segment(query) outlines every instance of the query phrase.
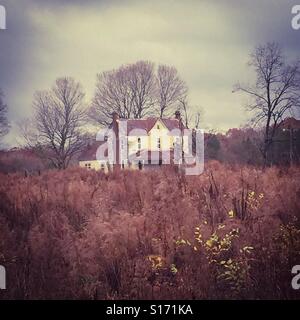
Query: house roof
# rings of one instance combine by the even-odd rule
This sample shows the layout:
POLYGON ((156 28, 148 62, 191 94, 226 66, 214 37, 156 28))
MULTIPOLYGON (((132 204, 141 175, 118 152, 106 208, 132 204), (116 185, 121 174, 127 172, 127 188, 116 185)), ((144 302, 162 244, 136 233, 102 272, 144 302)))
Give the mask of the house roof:
POLYGON ((179 129, 180 129, 180 123, 178 119, 171 119, 165 118, 159 119, 161 118, 149 117, 151 118, 143 119, 128 119, 127 122, 127 133, 131 133, 129 132, 135 129, 142 129, 146 131, 147 133, 154 127, 155 123, 159 120, 161 120, 163 124, 167 127, 168 130, 179 129))
POLYGON ((300 129, 300 120, 298 120, 292 117, 288 117, 290 118, 285 118, 279 125, 278 127, 282 129, 300 129))
MULTIPOLYGON (((98 148, 102 145, 107 144, 107 142, 105 141, 97 141, 93 143, 88 145, 84 151, 81 154, 78 159, 80 161, 87 161, 100 160, 102 159, 97 159, 96 155, 98 148)), ((108 152, 107 148, 105 152, 104 151, 104 156, 107 157, 108 153, 108 152)))

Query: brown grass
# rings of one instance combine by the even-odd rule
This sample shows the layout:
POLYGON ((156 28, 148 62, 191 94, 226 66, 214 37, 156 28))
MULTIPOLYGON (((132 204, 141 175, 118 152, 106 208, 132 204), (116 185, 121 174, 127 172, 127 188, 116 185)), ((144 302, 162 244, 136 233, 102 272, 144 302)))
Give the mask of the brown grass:
POLYGON ((298 292, 291 289, 291 267, 300 262, 300 184, 300 169, 295 167, 283 171, 277 167, 264 170, 248 167, 230 167, 212 161, 206 166, 205 173, 199 176, 184 176, 172 168, 149 172, 116 172, 106 175, 101 172, 88 171, 77 168, 60 171, 46 171, 40 176, 25 177, 20 174, 0 175, 0 263, 6 267, 8 276, 7 284, 8 290, 0 292, 0 297, 11 299, 209 299, 229 298, 262 299, 290 299, 299 297, 298 292))

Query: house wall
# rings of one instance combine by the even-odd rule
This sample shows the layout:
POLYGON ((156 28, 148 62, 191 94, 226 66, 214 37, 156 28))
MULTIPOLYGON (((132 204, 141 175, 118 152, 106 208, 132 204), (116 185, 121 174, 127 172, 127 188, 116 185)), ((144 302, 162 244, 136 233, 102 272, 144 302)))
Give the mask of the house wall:
MULTIPOLYGON (((132 154, 136 153, 139 149, 138 139, 141 138, 140 149, 141 150, 162 151, 166 151, 174 148, 174 144, 176 140, 176 136, 171 136, 168 129, 161 120, 158 120, 152 129, 150 130, 148 136, 145 131, 144 134, 138 135, 135 134, 128 137, 128 154, 132 154), (158 139, 160 139, 160 149, 158 146, 158 139)), ((183 137, 183 147, 185 152, 188 152, 188 137, 183 137)), ((178 140, 182 138, 177 137, 178 140)))
MULTIPOLYGON (((96 161, 98 160, 94 160, 92 161, 79 161, 79 166, 82 168, 93 170, 99 171, 97 170, 102 170, 106 173, 108 173, 110 170, 113 171, 113 165, 109 167, 106 162, 96 161), (102 163, 104 166, 104 170, 101 165, 102 163)), ((134 162, 129 165, 127 164, 129 163, 125 163, 124 168, 125 169, 135 170, 139 170, 139 168, 138 163, 134 162)), ((143 163, 143 167, 144 169, 144 165, 143 163)))
POLYGON ((91 160, 93 161, 79 161, 79 166, 83 168, 97 170, 104 170, 105 171, 103 172, 108 172, 109 170, 107 163, 103 161, 95 160, 91 160), (102 164, 104 167, 104 169, 103 169, 102 164))

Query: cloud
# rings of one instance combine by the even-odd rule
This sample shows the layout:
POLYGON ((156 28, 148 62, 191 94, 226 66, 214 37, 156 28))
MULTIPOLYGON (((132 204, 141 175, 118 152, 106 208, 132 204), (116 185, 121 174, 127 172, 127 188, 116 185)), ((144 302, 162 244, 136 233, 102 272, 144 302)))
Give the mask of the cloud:
MULTIPOLYGON (((205 112, 204 126, 226 130, 243 124, 247 119, 240 96, 231 94, 233 84, 239 80, 246 81, 253 76, 246 66, 249 53, 256 44, 274 40, 282 43, 289 58, 297 56, 300 48, 300 32, 293 31, 290 25, 292 1, 287 0, 275 1, 270 0, 238 1, 229 0, 217 1, 183 1, 176 0, 144 2, 140 1, 86 1, 30 0, 20 5, 17 0, 10 0, 6 5, 8 16, 8 30, 0 33, 0 86, 5 91, 10 110, 10 117, 14 122, 32 114, 31 101, 34 90, 49 88, 57 77, 66 75, 73 76, 82 83, 87 93, 88 100, 93 95, 97 73, 143 59, 176 66, 189 87, 191 105, 202 106, 205 112)), ((8 137, 13 144, 15 133, 8 137)))

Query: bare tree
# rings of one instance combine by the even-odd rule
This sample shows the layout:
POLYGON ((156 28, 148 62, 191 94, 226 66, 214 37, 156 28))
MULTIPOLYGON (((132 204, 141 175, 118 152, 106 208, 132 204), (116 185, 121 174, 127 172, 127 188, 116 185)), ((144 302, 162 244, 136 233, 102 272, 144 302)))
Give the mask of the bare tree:
POLYGON ((132 98, 128 89, 128 85, 124 66, 116 70, 104 72, 101 74, 97 75, 97 79, 96 90, 94 98, 92 102, 92 106, 89 113, 91 118, 95 122, 105 125, 108 125, 111 121, 111 119, 113 112, 117 112, 121 118, 130 118, 132 114, 132 98))
POLYGON ((97 76, 96 92, 92 104, 90 111, 90 117, 97 123, 108 125, 111 121, 113 112, 117 112, 121 118, 141 118, 151 113, 155 102, 154 95, 155 84, 154 75, 154 66, 152 63, 145 61, 140 61, 134 64, 123 66, 118 69, 102 73, 97 76))
POLYGON ((187 97, 182 97, 184 98, 179 99, 179 108, 182 112, 183 110, 183 122, 186 128, 189 128, 189 123, 191 119, 191 116, 188 111, 188 102, 186 98, 187 97))
POLYGON ((199 129, 200 124, 201 116, 203 113, 202 111, 202 113, 199 111, 195 113, 194 118, 194 127, 195 129, 199 129))
POLYGON ((159 65, 157 75, 157 99, 159 107, 160 117, 169 116, 174 110, 178 104, 179 100, 184 100, 187 94, 187 87, 185 83, 179 76, 178 72, 176 68, 163 65, 159 65))
POLYGON ((4 103, 3 98, 3 94, 0 88, 0 139, 5 135, 7 134, 9 130, 9 126, 7 118, 7 105, 4 103))
POLYGON ((281 119, 290 111, 300 106, 300 66, 298 62, 290 65, 286 63, 279 45, 275 43, 269 43, 263 46, 258 46, 251 55, 249 65, 255 69, 256 73, 256 83, 251 86, 245 86, 238 84, 235 88, 247 94, 252 98, 251 103, 247 106, 247 110, 251 111, 254 115, 252 119, 254 124, 263 124, 264 128, 264 142, 261 150, 264 158, 265 166, 269 161, 268 157, 270 148, 273 142, 276 131, 281 119))
POLYGON ((85 143, 82 128, 86 119, 86 112, 83 103, 84 94, 80 85, 71 78, 59 78, 51 90, 47 91, 40 91, 35 94, 33 103, 35 111, 35 115, 31 122, 31 126, 23 126, 23 135, 30 146, 37 150, 42 157, 48 159, 51 163, 53 167, 60 169, 65 169, 68 165, 73 156, 80 152, 85 143))
POLYGON ((191 107, 188 102, 186 95, 185 97, 179 99, 179 110, 182 111, 183 116, 182 120, 186 128, 190 128, 191 125, 194 129, 198 129, 200 124, 200 122, 203 112, 201 107, 191 107))
POLYGON ((128 67, 128 73, 129 87, 132 94, 133 100, 133 118, 141 118, 152 113, 153 113, 153 108, 155 104, 155 85, 154 68, 154 64, 150 62, 140 61, 128 67))
POLYGON ((110 124, 113 112, 117 112, 121 118, 140 118, 151 115, 157 114, 161 117, 168 115, 173 111, 178 104, 179 100, 185 98, 187 94, 187 88, 185 83, 180 78, 177 71, 174 67, 169 67, 164 65, 160 65, 156 76, 154 72, 154 64, 147 61, 140 61, 136 63, 124 66, 119 69, 101 73, 97 77, 96 91, 89 114, 92 119, 97 123, 104 125, 110 124))

